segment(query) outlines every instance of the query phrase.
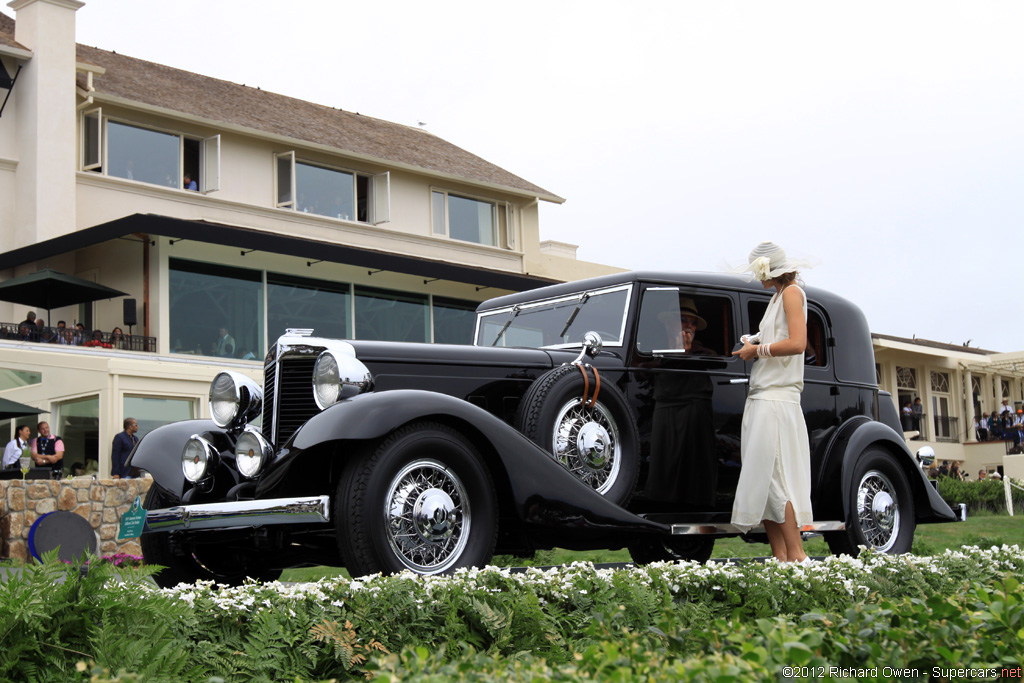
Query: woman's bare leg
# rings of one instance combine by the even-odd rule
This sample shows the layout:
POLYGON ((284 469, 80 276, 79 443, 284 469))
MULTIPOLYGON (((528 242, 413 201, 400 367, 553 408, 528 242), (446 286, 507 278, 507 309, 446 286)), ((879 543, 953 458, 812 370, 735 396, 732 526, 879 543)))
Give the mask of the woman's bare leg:
POLYGON ((778 523, 768 520, 763 520, 762 522, 769 540, 773 556, 780 562, 788 562, 788 557, 787 543, 783 532, 782 526, 778 523))
POLYGON ((785 520, 781 527, 780 531, 787 554, 786 560, 792 562, 797 562, 802 561, 807 557, 803 547, 801 534, 795 520, 795 513, 791 502, 787 502, 785 510, 785 520))

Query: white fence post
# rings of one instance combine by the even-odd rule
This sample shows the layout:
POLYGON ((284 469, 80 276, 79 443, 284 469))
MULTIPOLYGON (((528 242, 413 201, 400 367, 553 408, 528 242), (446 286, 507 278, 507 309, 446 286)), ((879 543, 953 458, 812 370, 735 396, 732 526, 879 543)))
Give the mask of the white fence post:
POLYGON ((1006 505, 1009 516, 1014 516, 1012 494, 1010 478, 1007 476, 1003 478, 1006 505))

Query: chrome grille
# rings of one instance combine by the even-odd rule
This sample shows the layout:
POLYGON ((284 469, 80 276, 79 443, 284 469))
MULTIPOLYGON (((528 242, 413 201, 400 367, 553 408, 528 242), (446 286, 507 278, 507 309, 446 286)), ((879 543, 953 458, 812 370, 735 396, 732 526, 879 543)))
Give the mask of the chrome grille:
POLYGON ((273 442, 279 447, 283 446, 296 430, 319 411, 314 398, 312 379, 314 367, 316 360, 316 356, 286 357, 278 359, 276 398, 277 418, 275 422, 276 433, 273 442))
POLYGON ((275 401, 276 362, 271 362, 265 366, 265 371, 263 387, 263 400, 262 433, 265 438, 272 443, 278 443, 274 437, 274 419, 275 401))

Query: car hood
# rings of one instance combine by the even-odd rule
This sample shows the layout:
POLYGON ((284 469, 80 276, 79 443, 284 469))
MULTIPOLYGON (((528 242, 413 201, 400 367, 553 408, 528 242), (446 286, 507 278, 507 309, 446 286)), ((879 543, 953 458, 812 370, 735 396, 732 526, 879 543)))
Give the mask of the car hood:
POLYGON ((575 358, 578 352, 524 348, 492 347, 481 347, 465 345, 391 342, 357 340, 348 342, 354 350, 357 358, 368 365, 379 363, 405 363, 426 366, 432 365, 503 366, 514 366, 520 368, 549 368, 575 358))

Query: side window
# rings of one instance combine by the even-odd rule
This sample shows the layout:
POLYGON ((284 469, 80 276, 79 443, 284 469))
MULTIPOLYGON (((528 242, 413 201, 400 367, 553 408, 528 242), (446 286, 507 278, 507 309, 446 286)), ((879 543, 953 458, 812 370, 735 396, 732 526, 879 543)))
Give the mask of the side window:
MULTIPOLYGON (((823 319, 820 313, 810 305, 808 311, 807 347, 805 353, 805 366, 824 367, 828 365, 827 333, 823 319)), ((751 300, 748 304, 748 333, 753 334, 758 331, 760 322, 767 308, 768 299, 751 300)))
POLYGON ((641 306, 637 337, 637 350, 643 353, 665 350, 683 350, 694 355, 709 356, 729 356, 737 336, 733 324, 731 300, 725 297, 704 294, 672 287, 651 287, 645 290, 641 306))

